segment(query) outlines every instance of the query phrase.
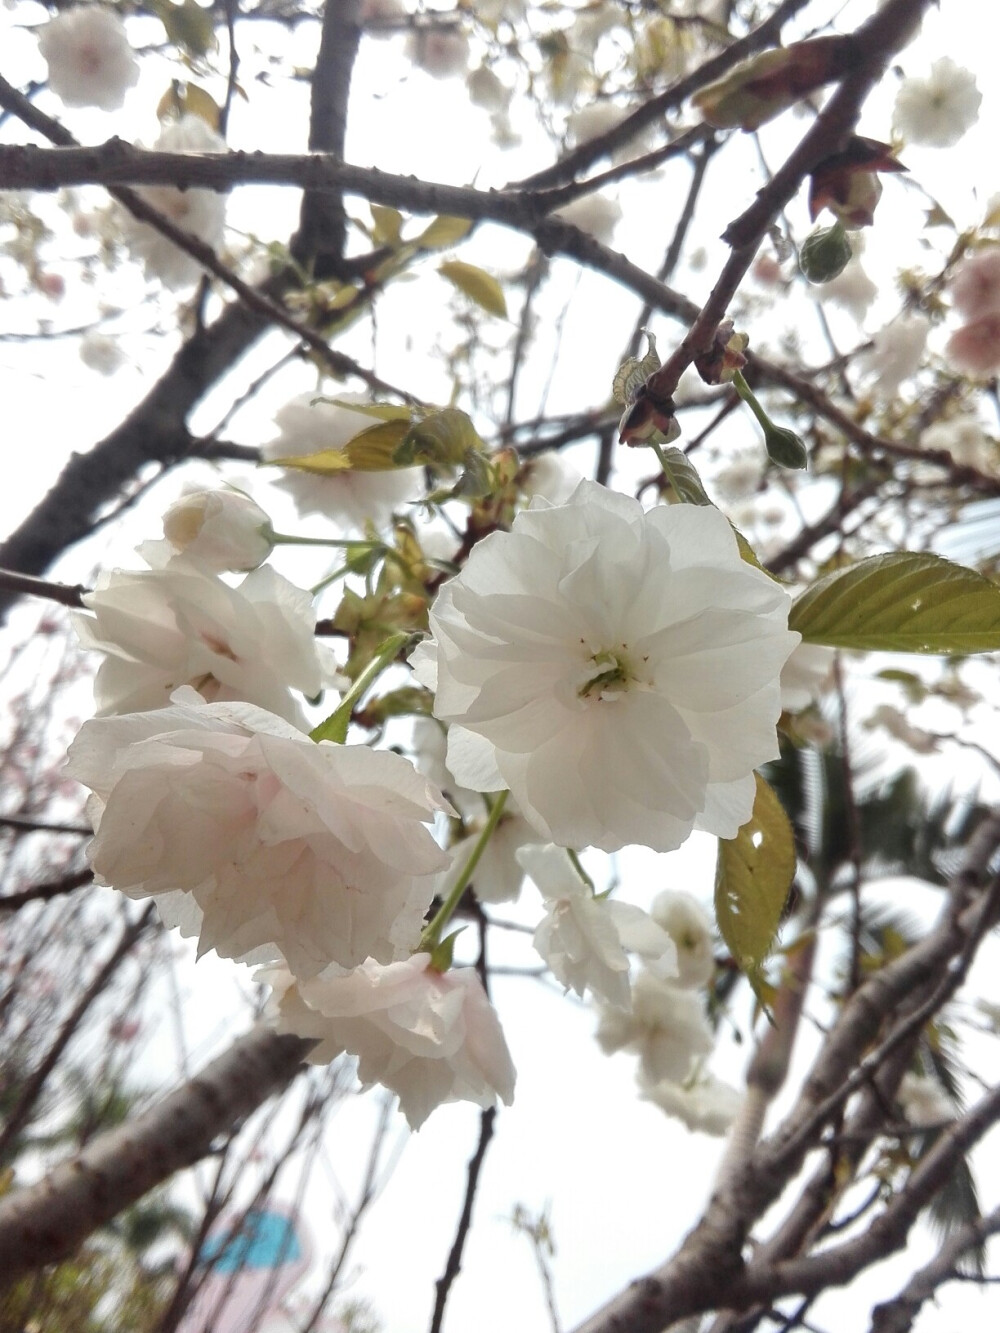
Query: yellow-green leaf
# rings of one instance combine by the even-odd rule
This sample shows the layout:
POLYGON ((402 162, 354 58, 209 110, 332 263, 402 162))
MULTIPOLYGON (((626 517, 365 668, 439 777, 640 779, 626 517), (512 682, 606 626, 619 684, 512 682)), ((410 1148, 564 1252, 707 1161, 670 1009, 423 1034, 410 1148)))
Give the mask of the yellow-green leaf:
POLYGON ((421 235, 414 241, 421 249, 440 249, 449 247, 464 239, 472 229, 473 223, 471 219, 442 215, 434 218, 421 235))
POLYGON ((394 246, 398 245, 401 240, 401 232, 404 221, 403 215, 395 208, 373 203, 370 206, 373 222, 372 239, 376 244, 394 246))
POLYGON ((414 422, 404 433, 395 454, 395 461, 400 467, 427 463, 433 467, 453 467, 465 462, 471 453, 484 450, 485 446, 468 415, 459 409, 447 408, 430 414, 422 420, 414 422))
POLYGON ((203 7, 194 0, 184 0, 180 5, 168 0, 161 0, 150 7, 163 24, 169 41, 196 57, 203 56, 217 46, 212 10, 203 7))
POLYGON ((951 654, 968 654, 1000 650, 1000 587, 973 570, 954 564, 934 554, 903 552, 871 557, 821 579, 795 601, 789 617, 789 627, 800 632, 806 642, 848 649, 951 654))
POLYGON ((392 470, 399 466, 394 457, 397 449, 410 428, 409 420, 391 420, 368 427, 341 447, 318 451, 307 455, 285 457, 272 460, 265 465, 287 467, 319 475, 329 475, 348 470, 371 471, 392 470))
POLYGON ((663 447, 661 462, 666 476, 679 499, 684 502, 709 507, 712 503, 705 490, 697 470, 682 451, 676 447, 663 447))
POLYGON ((162 121, 183 116, 187 114, 199 117, 214 130, 218 131, 221 114, 221 108, 207 91, 196 84, 173 79, 170 87, 164 94, 157 106, 156 113, 158 119, 162 121))
POLYGON ((720 839, 715 886, 715 905, 720 932, 734 959, 752 979, 756 979, 775 939, 781 915, 796 869, 796 854, 791 826, 778 798, 763 778, 756 774, 756 794, 752 816, 733 839, 720 839))
POLYGON ((383 422, 398 421, 411 421, 416 413, 424 410, 408 406, 374 403, 368 404, 320 396, 312 402, 323 402, 342 407, 359 414, 371 417, 383 422))
POLYGON ((438 271, 465 295, 489 313, 501 317, 506 317, 507 311, 504 293, 497 279, 479 267, 457 260, 450 260, 440 265, 438 271))

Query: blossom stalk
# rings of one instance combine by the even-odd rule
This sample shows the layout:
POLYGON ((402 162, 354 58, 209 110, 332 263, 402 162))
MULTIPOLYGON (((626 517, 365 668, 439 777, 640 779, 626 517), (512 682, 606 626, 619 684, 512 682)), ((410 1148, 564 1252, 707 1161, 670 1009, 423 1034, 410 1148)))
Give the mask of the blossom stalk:
POLYGON ((432 951, 439 941, 441 932, 454 913, 503 814, 509 792, 503 790, 492 803, 489 816, 468 858, 444 901, 424 931, 420 941, 419 951, 432 951))

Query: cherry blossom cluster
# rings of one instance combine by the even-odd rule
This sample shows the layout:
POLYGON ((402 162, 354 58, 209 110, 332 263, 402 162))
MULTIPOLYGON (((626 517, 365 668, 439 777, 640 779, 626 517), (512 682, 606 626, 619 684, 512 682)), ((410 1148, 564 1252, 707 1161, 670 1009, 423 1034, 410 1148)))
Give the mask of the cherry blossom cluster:
MULTIPOLYGON (((512 522, 475 543, 464 567, 434 590, 427 635, 410 661, 435 704, 412 731, 416 764, 398 752, 347 741, 347 718, 369 682, 347 679, 317 636, 314 599, 265 563, 277 545, 302 539, 278 534, 256 501, 234 489, 184 494, 163 515, 163 537, 139 547, 147 568, 104 573, 75 619, 82 644, 104 655, 95 680, 97 713, 71 746, 69 772, 89 788, 94 875, 130 897, 155 900, 164 921, 224 958, 263 966, 257 975, 271 990, 267 1021, 314 1043, 309 1059, 356 1056, 360 1080, 390 1088, 415 1127, 443 1100, 511 1101, 515 1071, 496 1015, 475 969, 452 965, 447 923, 470 884, 480 903, 513 901, 531 880, 544 905, 533 943, 558 983, 602 1006, 601 1045, 640 1051, 643 1093, 693 1127, 721 1133, 735 1097, 704 1070, 713 1041, 700 994, 714 970, 708 917, 685 896, 661 897, 650 912, 595 888, 577 852, 641 844, 662 852, 678 847, 696 827, 731 838, 752 814, 756 767, 775 756, 782 672, 799 639, 787 627, 789 594, 741 555, 730 523, 713 506, 641 504, 602 486, 538 464, 525 471, 521 505, 512 522), (345 691, 343 731, 309 727, 309 702, 345 691)), ((302 508, 349 534, 372 533, 424 485, 418 468, 293 474, 286 487, 302 508)), ((340 447, 371 423, 349 403, 299 398, 278 411, 271 459, 294 459, 340 447)), ((809 695, 828 663, 821 657, 785 680, 786 699, 809 695)))

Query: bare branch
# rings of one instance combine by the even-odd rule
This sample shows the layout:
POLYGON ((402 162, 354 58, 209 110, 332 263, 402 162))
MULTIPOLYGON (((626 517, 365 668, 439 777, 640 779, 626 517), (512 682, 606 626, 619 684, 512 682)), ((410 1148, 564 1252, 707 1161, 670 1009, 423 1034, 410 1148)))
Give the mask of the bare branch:
POLYGON ((913 1275, 897 1297, 873 1307, 870 1333, 909 1333, 915 1319, 923 1305, 934 1297, 941 1286, 959 1275, 958 1265, 963 1256, 1000 1231, 1000 1207, 960 1228, 942 1246, 937 1255, 913 1275))
POLYGON ((36 1185, 18 1190, 0 1199, 0 1250, 4 1255, 0 1291, 25 1272, 69 1255, 89 1234, 171 1175, 207 1155, 217 1137, 231 1131, 240 1121, 293 1079, 312 1043, 257 1027, 234 1043, 228 1051, 144 1114, 94 1139, 80 1154, 58 1167, 36 1185))

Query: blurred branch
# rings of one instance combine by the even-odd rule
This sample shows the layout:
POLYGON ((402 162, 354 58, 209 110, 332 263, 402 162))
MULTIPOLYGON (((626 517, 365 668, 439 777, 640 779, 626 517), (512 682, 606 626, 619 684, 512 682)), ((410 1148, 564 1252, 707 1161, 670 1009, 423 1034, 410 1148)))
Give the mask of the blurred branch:
POLYGON ((0 1162, 9 1160, 16 1139, 32 1115, 48 1079, 91 1006, 106 987, 137 941, 156 919, 156 907, 151 902, 140 915, 125 926, 113 951, 95 975, 63 1022, 51 1046, 20 1088, 17 1100, 8 1113, 0 1135, 0 1162))
MULTIPOLYGON (((985 895, 980 887, 1000 842, 1000 814, 993 814, 979 825, 968 846, 962 867, 952 881, 949 904, 937 926, 920 942, 870 976, 848 999, 820 1050, 800 1094, 776 1133, 720 1182, 699 1222, 673 1258, 633 1283, 580 1325, 576 1333, 656 1333, 687 1315, 711 1309, 743 1309, 795 1292, 806 1294, 849 1277, 874 1258, 867 1248, 863 1263, 853 1241, 811 1258, 746 1264, 742 1253, 752 1225, 775 1202, 818 1142, 822 1129, 856 1091, 868 1085, 894 1051, 905 1055, 905 1043, 958 987, 985 931, 995 922, 1000 885, 996 880, 985 895), (909 1003, 906 1015, 877 1047, 870 1048, 900 1003, 909 1003)), ((924 1157, 906 1187, 907 1200, 877 1232, 886 1246, 901 1244, 913 1220, 947 1175, 942 1156, 950 1151, 949 1164, 1000 1115, 1000 1092, 992 1094, 924 1157)), ((897 1062, 892 1074, 897 1083, 903 1071, 897 1062)), ((880 1217, 897 1206, 897 1198, 880 1217)))
POLYGON ((939 1288, 950 1280, 964 1276, 957 1266, 963 1256, 1000 1231, 1000 1207, 990 1213, 960 1228, 944 1243, 936 1256, 915 1273, 896 1297, 873 1307, 870 1333, 909 1333, 915 1319, 926 1302, 934 1298, 939 1288))
POLYGON ((0 912, 14 912, 31 901, 47 901, 72 892, 93 881, 93 871, 88 868, 73 873, 56 880, 32 886, 20 891, 0 896, 0 912))
POLYGON ((313 1043, 256 1027, 197 1075, 134 1120, 101 1135, 35 1185, 16 1190, 0 1199, 0 1252, 5 1256, 0 1276, 0 1290, 11 1285, 21 1274, 69 1255, 89 1234, 171 1175, 208 1155, 214 1142, 292 1080, 313 1043))

